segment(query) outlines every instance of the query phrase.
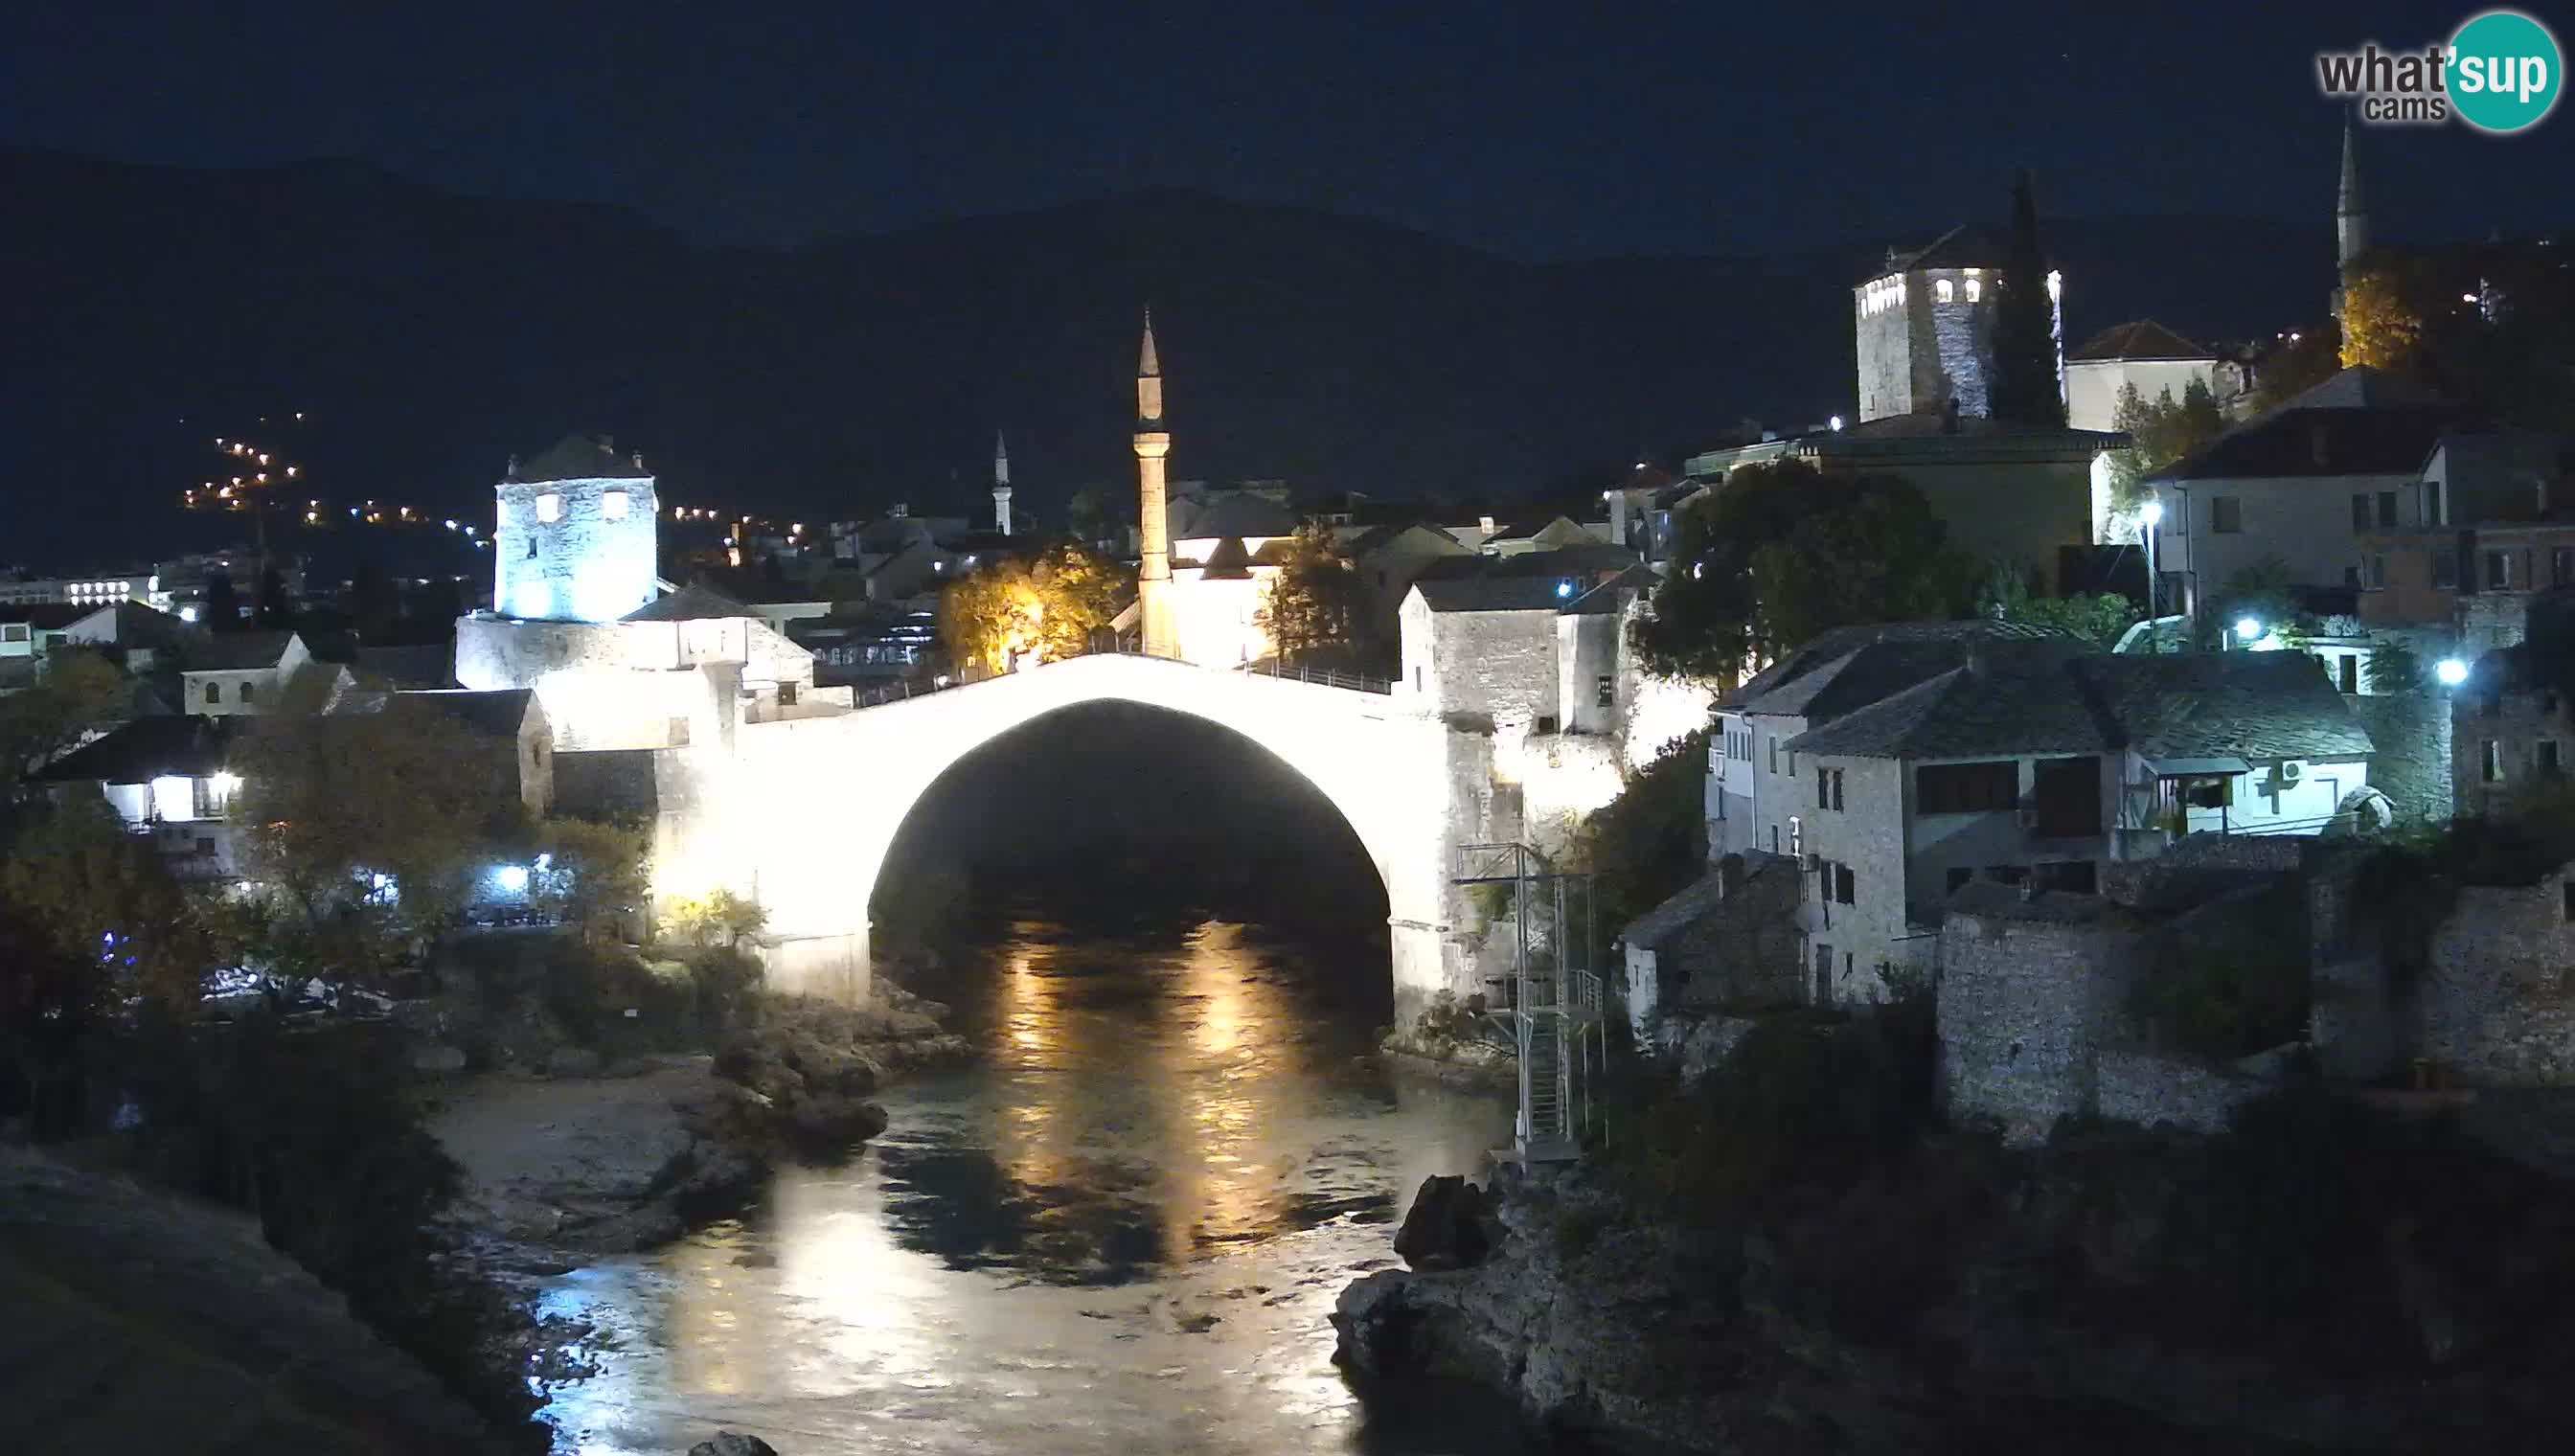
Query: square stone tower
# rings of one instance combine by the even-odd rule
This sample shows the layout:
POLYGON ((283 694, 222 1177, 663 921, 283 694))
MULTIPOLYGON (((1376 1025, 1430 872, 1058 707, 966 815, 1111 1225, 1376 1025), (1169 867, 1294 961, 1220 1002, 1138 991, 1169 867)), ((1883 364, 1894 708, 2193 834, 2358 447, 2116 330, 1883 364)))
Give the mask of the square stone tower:
POLYGON ((1909 255, 1890 250, 1883 270, 1854 289, 1859 422, 1917 413, 1938 415, 1953 401, 1960 416, 1981 417, 1989 413, 1995 318, 2005 251, 2001 243, 1961 227, 1909 255))
POLYGON ((507 478, 497 486, 498 510, 494 540, 496 613, 516 619, 602 623, 617 621, 654 600, 658 569, 658 506, 654 478, 643 469, 640 454, 620 457, 607 439, 575 435, 523 465, 514 460, 507 478))

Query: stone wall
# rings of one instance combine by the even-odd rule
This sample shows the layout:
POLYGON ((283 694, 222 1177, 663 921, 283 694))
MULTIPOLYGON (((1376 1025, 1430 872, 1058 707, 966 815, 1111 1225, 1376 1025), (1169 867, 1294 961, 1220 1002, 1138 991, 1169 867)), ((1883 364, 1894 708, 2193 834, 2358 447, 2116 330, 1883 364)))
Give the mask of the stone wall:
POLYGON ((2007 1140, 2021 1146, 2043 1140, 2059 1119, 2089 1113, 2098 1106, 2097 1058, 2118 1036, 2124 1005, 2154 959, 2153 933, 2091 896, 2044 894, 2017 907, 1969 907, 1973 885, 1950 911, 1941 933, 1937 1008, 1943 1100, 1953 1116, 1992 1118, 2001 1124, 2007 1140))
POLYGON ((2422 689, 2405 693, 2345 698, 2376 745, 2367 770, 2370 785, 2385 793, 2393 803, 2400 824, 2438 823, 2451 817, 2454 799, 2450 694, 2422 689))
POLYGON ((2454 802, 2456 813, 2488 814, 2539 776, 2538 744, 2544 740, 2556 743, 2562 771, 2575 763, 2575 715, 2570 715, 2566 699, 2556 691, 2513 689, 2490 694, 2468 688, 2449 696, 2454 802), (2486 746, 2495 744, 2494 777, 2487 777, 2486 746))
POLYGON ((2274 1084, 2242 1071, 2159 1052, 2132 1050, 2103 1050, 2096 1059, 2097 1114, 2103 1118, 2151 1128, 2165 1126, 2206 1135, 2225 1131, 2235 1110, 2272 1092, 2274 1084))
POLYGON ((2567 917, 2567 882, 2575 867, 2567 865, 2528 887, 2462 886, 2454 910, 2432 933, 2427 966, 2399 1009, 2400 1051, 2440 1063, 2445 1075, 2470 1084, 2501 1086, 2562 1085, 2575 1080, 2575 924, 2567 917))
POLYGON ((654 599, 657 564, 658 503, 652 478, 641 477, 504 483, 500 487, 492 554, 495 565, 495 610, 516 618, 607 623, 632 613, 654 599), (551 499, 553 520, 541 519, 539 503, 551 499))

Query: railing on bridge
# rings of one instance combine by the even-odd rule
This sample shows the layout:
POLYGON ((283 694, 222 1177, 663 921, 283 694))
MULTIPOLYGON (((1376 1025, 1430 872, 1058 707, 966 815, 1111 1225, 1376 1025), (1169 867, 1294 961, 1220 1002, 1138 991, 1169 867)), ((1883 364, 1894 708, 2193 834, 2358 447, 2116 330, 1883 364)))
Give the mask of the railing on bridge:
MULTIPOLYGON (((1286 669, 1274 663, 1268 666, 1248 664, 1230 671, 1250 676, 1270 677, 1344 690, 1390 696, 1390 681, 1312 668, 1286 669)), ((906 679, 853 696, 853 712, 1006 678, 1009 674, 978 677, 940 677, 922 685, 906 679)), ((1077 656, 1112 656, 1144 658, 1190 666, 1185 659, 1122 649, 1114 654, 1092 653, 1077 656)))

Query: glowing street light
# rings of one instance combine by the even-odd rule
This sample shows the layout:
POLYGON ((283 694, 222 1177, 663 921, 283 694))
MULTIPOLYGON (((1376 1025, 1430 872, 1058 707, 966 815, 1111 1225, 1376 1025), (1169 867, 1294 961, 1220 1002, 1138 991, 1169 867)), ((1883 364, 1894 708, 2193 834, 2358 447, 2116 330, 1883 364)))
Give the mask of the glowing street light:
POLYGON ((2261 637, 2263 631, 2262 624, 2256 619, 2249 617, 2238 618, 2234 626, 2235 635, 2242 643, 2249 645, 2261 637))
POLYGON ((2444 658, 2435 667, 2435 678, 2444 687, 2455 688, 2463 684, 2468 676, 2468 665, 2458 658, 2444 658))

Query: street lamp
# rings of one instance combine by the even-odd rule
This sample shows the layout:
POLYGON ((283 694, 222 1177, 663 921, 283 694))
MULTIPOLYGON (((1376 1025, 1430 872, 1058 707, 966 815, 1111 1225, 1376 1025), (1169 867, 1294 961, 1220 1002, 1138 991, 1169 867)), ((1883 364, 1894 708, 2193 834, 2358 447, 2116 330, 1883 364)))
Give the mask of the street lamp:
POLYGON ((2263 635, 2263 625, 2257 620, 2250 617, 2238 618, 2234 626, 2235 634, 2241 646, 2249 649, 2263 635))
POLYGON ((2164 509, 2159 500, 2150 500, 2141 507, 2142 535, 2149 581, 2148 644, 2150 652, 2160 652, 2160 585, 2156 557, 2156 540, 2164 509))
POLYGON ((2435 674, 2437 680, 2443 687, 2454 688, 2463 684, 2468 676, 2468 667, 2462 660, 2455 658, 2445 658, 2436 665, 2435 674))

